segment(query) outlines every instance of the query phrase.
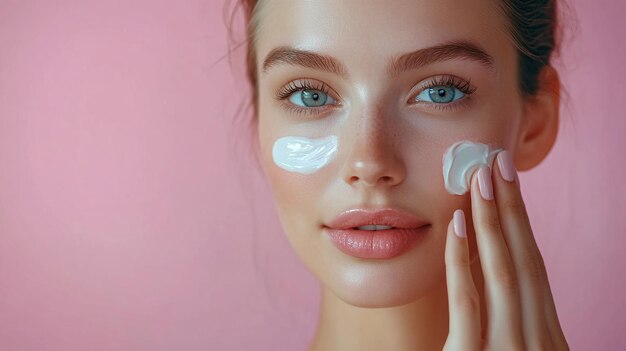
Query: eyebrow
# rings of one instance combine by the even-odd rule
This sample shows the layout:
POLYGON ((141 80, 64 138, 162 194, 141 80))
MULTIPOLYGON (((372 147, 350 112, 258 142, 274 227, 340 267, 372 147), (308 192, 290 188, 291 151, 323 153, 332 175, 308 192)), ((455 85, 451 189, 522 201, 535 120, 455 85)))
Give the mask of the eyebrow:
MULTIPOLYGON (((495 70, 493 57, 477 44, 466 40, 458 40, 420 49, 391 58, 385 71, 389 77, 394 78, 407 71, 417 69, 438 62, 456 59, 468 59, 479 63, 492 72, 495 70)), ((287 46, 280 46, 271 51, 264 60, 262 68, 263 72, 267 73, 271 67, 283 64, 294 65, 329 72, 347 79, 349 75, 346 66, 334 57, 306 50, 302 50, 287 46)))

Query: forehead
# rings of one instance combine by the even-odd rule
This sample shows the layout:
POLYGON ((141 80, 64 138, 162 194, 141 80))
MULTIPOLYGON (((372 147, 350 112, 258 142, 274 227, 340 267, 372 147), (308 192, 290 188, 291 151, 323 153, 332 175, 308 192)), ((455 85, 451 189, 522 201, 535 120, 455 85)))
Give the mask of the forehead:
POLYGON ((500 12, 497 0, 351 0, 318 0, 314 1, 296 0, 260 0, 259 17, 256 41, 257 65, 261 65, 262 60, 273 49, 279 46, 287 46, 324 53, 338 58, 354 71, 361 69, 365 72, 375 67, 383 67, 388 61, 389 57, 422 48, 462 39, 477 43, 498 60, 510 53, 512 46, 505 26, 506 20, 500 12))

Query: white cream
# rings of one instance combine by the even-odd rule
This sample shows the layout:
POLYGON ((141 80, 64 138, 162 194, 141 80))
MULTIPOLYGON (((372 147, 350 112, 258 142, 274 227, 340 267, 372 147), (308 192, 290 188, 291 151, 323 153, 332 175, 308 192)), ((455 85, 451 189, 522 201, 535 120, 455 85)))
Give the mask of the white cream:
POLYGON ((272 153, 275 164, 281 168, 291 172, 306 174, 310 174, 318 170, 326 165, 333 160, 337 152, 338 146, 338 139, 336 135, 331 135, 326 137, 317 139, 311 139, 299 136, 288 136, 277 139, 274 144, 272 153))
POLYGON ((504 149, 500 148, 491 148, 485 144, 472 142, 465 140, 456 143, 450 146, 444 154, 443 159, 443 175, 446 189, 450 194, 463 195, 469 190, 471 177, 474 172, 483 165, 487 165, 490 169, 497 154, 504 149))

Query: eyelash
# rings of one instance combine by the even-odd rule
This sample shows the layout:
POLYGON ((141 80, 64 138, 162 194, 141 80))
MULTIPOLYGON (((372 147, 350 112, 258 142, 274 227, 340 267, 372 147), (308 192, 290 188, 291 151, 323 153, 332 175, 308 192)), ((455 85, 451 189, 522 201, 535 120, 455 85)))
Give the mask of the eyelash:
MULTIPOLYGON (((461 107, 471 100, 471 96, 477 89, 471 85, 471 80, 464 80, 454 76, 439 76, 431 79, 419 88, 418 93, 421 93, 423 90, 438 86, 450 86, 458 89, 466 95, 462 99, 449 103, 441 103, 419 102, 419 99, 414 103, 433 105, 434 108, 441 110, 447 110, 461 107)), ((299 80, 290 82, 288 85, 281 88, 276 92, 276 99, 281 100, 287 100, 293 93, 304 90, 316 90, 330 95, 330 90, 325 83, 321 83, 307 79, 301 79, 299 80)), ((301 114, 313 114, 319 110, 333 105, 325 105, 321 107, 310 107, 304 108, 285 101, 284 107, 290 112, 301 114)), ((412 95, 411 101, 416 97, 412 95)), ((335 106, 340 105, 338 102, 335 106)))
MULTIPOLYGON (((330 95, 330 89, 324 83, 320 83, 307 79, 301 79, 299 80, 290 82, 287 86, 283 87, 276 92, 276 98, 280 100, 287 100, 293 93, 304 90, 317 90, 330 95)), ((321 107, 310 107, 304 108, 285 101, 284 107, 288 110, 286 111, 302 114, 314 114, 318 110, 326 108, 331 105, 325 105, 321 107)))
POLYGON ((472 95, 476 90, 478 88, 471 86, 471 79, 467 80, 462 79, 455 76, 447 75, 443 76, 439 76, 432 78, 428 81, 420 86, 417 92, 418 94, 427 89, 438 86, 450 86, 458 89, 464 94, 464 97, 458 100, 448 103, 434 103, 415 100, 416 94, 412 95, 411 99, 414 104, 427 104, 438 110, 443 111, 462 108, 472 100, 472 95))

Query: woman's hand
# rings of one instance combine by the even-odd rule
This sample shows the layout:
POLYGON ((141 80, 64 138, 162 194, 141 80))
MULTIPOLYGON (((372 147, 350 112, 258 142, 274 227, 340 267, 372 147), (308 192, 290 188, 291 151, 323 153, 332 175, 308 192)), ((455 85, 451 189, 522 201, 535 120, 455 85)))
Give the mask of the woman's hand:
POLYGON ((449 305, 449 334, 443 350, 570 350, 560 326, 543 260, 534 238, 520 191, 518 178, 511 160, 510 152, 503 151, 498 154, 491 173, 486 165, 475 173, 471 182, 472 214, 479 254, 485 281, 485 297, 488 322, 485 331, 481 330, 480 311, 480 297, 474 284, 470 268, 468 241, 454 234, 465 235, 465 222, 463 210, 457 210, 449 224, 445 256, 449 305))

